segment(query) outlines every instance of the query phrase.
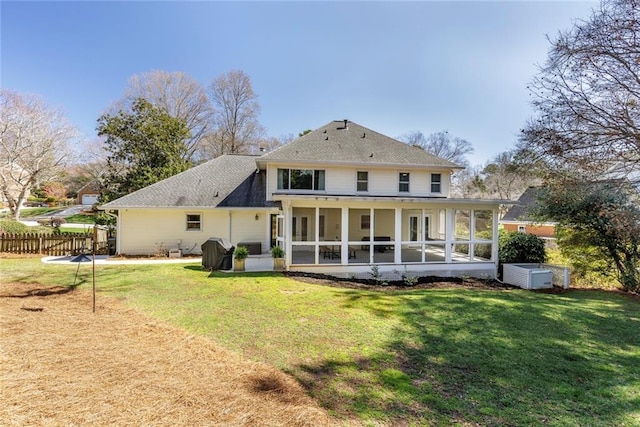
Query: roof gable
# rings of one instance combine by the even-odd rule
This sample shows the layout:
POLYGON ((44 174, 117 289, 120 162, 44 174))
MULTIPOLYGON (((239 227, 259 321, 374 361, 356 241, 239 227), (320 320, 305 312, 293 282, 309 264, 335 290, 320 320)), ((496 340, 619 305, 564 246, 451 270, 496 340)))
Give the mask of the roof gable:
POLYGON ((516 204, 510 207, 501 220, 502 221, 530 221, 534 220, 530 216, 530 211, 536 206, 538 197, 542 187, 531 186, 527 188, 519 198, 516 204))
POLYGON ((388 165, 414 167, 423 167, 427 166, 459 169, 463 167, 444 159, 435 156, 418 147, 409 145, 352 122, 342 120, 331 122, 261 157, 258 162, 326 163, 370 165, 388 165))
POLYGON ((132 208, 137 207, 145 208, 158 207, 215 207, 219 205, 251 175, 256 173, 256 156, 224 155, 148 186, 103 205, 102 209, 132 208))

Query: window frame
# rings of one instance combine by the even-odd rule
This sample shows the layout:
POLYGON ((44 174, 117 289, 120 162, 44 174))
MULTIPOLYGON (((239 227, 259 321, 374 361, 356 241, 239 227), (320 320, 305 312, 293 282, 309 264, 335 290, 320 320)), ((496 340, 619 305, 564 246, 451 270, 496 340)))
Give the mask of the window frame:
POLYGON ((190 212, 186 213, 186 217, 185 218, 186 222, 185 224, 186 228, 185 230, 189 232, 200 232, 203 230, 202 223, 202 213, 190 212), (193 219, 190 219, 190 217, 194 217, 197 216, 198 218, 197 220, 193 219), (197 224, 197 228, 195 227, 190 227, 190 225, 197 224))
POLYGON ((431 193, 435 193, 439 194, 442 193, 442 174, 440 173, 431 173, 430 176, 430 185, 431 193), (437 190, 434 190, 434 186, 437 186, 437 190), (434 178, 438 177, 437 182, 434 178))
POLYGON ((410 191, 410 173, 408 172, 399 172, 398 177, 398 192, 401 193, 409 193, 410 191), (403 180, 403 176, 405 176, 406 174, 406 181, 403 180), (405 187, 406 185, 406 189, 404 189, 405 187))
POLYGON ((369 171, 357 171, 356 174, 356 191, 359 192, 368 192, 369 175, 369 171), (364 174, 366 178, 362 179, 360 178, 360 174, 364 174), (364 184, 364 189, 360 188, 361 184, 364 184))
POLYGON ((277 168, 276 175, 277 173, 276 186, 277 190, 290 191, 306 191, 317 192, 326 191, 326 169, 312 169, 292 168, 277 168), (292 188, 292 176, 296 175, 300 175, 310 172, 310 180, 311 188, 292 188), (296 174, 292 172, 299 171, 300 173, 296 174))
POLYGON ((370 230, 371 228, 371 216, 368 212, 367 214, 361 214, 360 217, 360 230, 370 230), (366 217, 366 222, 365 220, 366 217))

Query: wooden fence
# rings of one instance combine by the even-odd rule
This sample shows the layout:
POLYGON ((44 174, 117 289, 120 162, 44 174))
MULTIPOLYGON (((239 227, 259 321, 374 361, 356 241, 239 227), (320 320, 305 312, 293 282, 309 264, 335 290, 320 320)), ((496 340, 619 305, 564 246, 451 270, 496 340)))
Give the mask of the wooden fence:
POLYGON ((46 234, 42 233, 2 233, 0 236, 0 252, 5 252, 19 254, 39 254, 55 256, 59 256, 74 255, 82 253, 87 253, 91 251, 93 240, 93 233, 84 234, 76 233, 46 234))

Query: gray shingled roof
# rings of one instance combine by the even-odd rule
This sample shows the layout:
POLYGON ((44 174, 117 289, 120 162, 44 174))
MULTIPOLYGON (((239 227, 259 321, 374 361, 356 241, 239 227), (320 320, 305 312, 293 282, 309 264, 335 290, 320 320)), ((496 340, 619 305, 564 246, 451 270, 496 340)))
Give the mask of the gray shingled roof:
POLYGON ((538 195, 542 187, 528 187, 519 198, 516 204, 510 207, 501 220, 504 221, 533 221, 529 214, 529 211, 536 206, 538 195))
POLYGON ((327 162, 347 164, 356 164, 417 166, 422 167, 426 166, 450 168, 463 168, 451 162, 428 153, 421 148, 409 145, 349 121, 345 127, 345 120, 331 122, 261 157, 258 162, 268 161, 279 162, 312 163, 327 162))
MULTIPOLYGON (((143 207, 215 207, 221 205, 225 201, 224 206, 238 206, 232 204, 234 200, 243 200, 236 192, 241 188, 250 192, 251 185, 243 184, 249 179, 249 184, 253 184, 256 180, 250 180, 251 176, 256 175, 256 156, 230 155, 224 155, 217 158, 161 181, 105 204, 100 208, 109 209, 143 207)), ((261 193, 263 207, 265 203, 264 188, 261 193)), ((256 183, 263 185, 260 181, 256 183)))

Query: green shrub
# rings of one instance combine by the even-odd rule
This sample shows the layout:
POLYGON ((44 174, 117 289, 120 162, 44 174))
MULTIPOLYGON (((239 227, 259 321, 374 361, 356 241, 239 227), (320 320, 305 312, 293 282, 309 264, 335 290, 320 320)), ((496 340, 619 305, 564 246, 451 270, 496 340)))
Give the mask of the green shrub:
POLYGON ((544 240, 535 235, 518 232, 506 232, 501 230, 499 236, 499 273, 502 277, 502 265, 506 263, 544 263, 546 259, 545 245, 544 240))

